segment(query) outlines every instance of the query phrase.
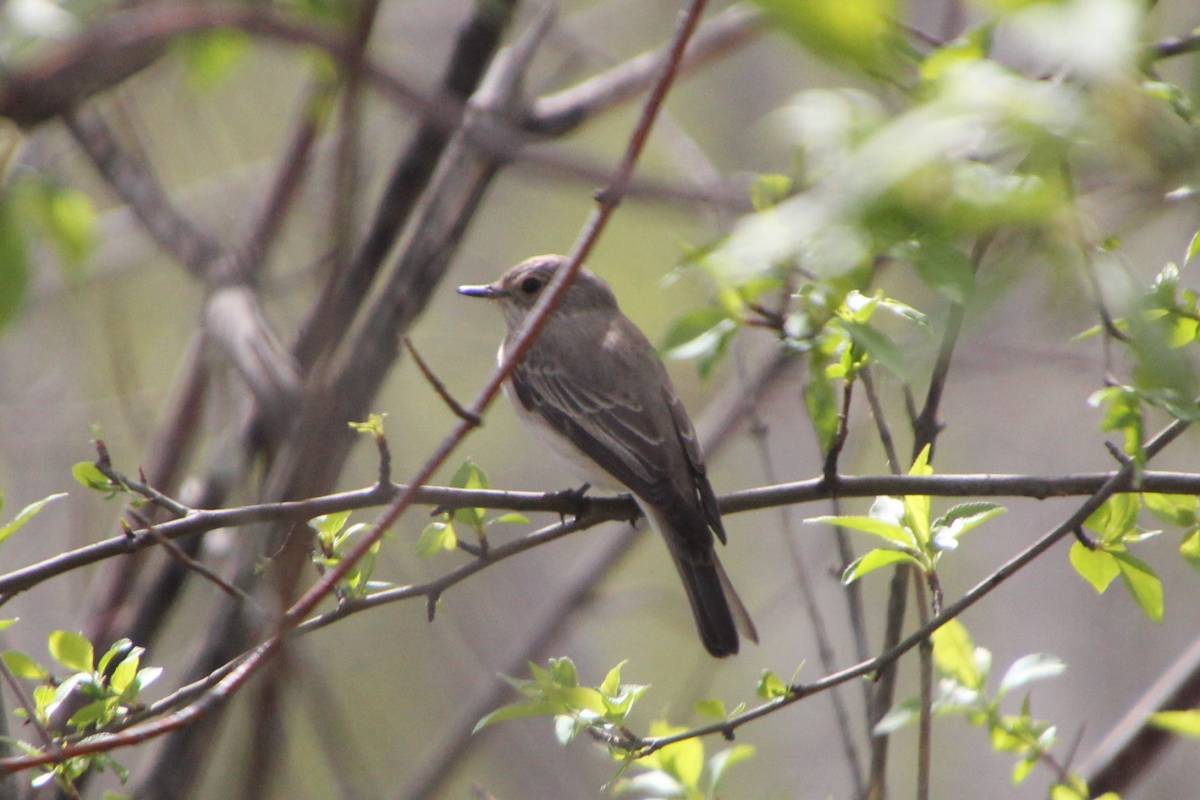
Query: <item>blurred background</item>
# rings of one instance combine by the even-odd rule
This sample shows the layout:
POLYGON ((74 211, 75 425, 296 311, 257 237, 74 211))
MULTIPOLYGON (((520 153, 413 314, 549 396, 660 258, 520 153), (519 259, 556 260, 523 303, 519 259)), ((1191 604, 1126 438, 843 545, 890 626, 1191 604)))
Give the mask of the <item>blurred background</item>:
MULTIPOLYGON (((432 624, 420 599, 363 612, 291 644, 269 702, 250 685, 221 713, 187 797, 466 797, 581 797, 599 795, 617 767, 587 739, 560 748, 549 719, 521 720, 463 737, 480 713, 516 698, 496 675, 521 662, 568 654, 592 685, 623 658, 625 681, 652 685, 630 720, 639 733, 657 719, 695 725, 698 698, 750 703, 762 669, 806 681, 823 675, 797 585, 793 538, 829 630, 838 668, 855 662, 833 533, 799 520, 831 511, 823 503, 728 516, 723 560, 757 622, 762 642, 718 663, 700 647, 676 575, 658 538, 643 531, 593 589, 575 597, 571 587, 595 570, 619 524, 579 533, 496 565, 445 592, 432 624)), ((71 465, 94 458, 90 439, 99 429, 119 470, 136 475, 189 361, 188 345, 204 316, 208 290, 150 239, 59 121, 27 128, 14 167, 81 190, 96 208, 94 249, 76 266, 44 242, 31 247, 32 283, 19 314, 0 336, 0 481, 8 513, 52 492, 71 491, 4 546, 4 572, 112 534, 117 505, 71 481, 71 465)), ((1113 468, 1086 397, 1103 384, 1100 341, 1070 341, 1095 321, 1081 273, 1013 249, 984 262, 981 300, 969 309, 945 393, 936 471, 1055 474, 1113 468)), ((180 44, 101 98, 106 118, 153 168, 175 206, 230 248, 250 234, 310 87, 314 56, 309 50, 246 37, 223 65, 180 44)), ((1062 756, 1078 736, 1077 763, 1196 636, 1200 586, 1168 534, 1139 550, 1165 582, 1166 620, 1152 625, 1122 590, 1098 596, 1071 569, 1062 543, 962 617, 977 643, 992 652, 997 674, 1024 653, 1050 652, 1068 663, 1066 675, 1032 687, 1032 713, 1057 725, 1062 756)), ((815 56, 783 33, 755 34, 679 79, 637 173, 693 192, 749 186, 753 174, 790 171, 795 152, 777 112, 798 91, 861 88, 894 110, 905 102, 897 90, 815 56)), ((569 251, 599 184, 517 160, 497 174, 408 336, 456 398, 471 399, 489 376, 504 325, 496 310, 457 296, 455 285, 489 281, 530 254, 569 251)), ((624 311, 657 343, 680 315, 709 301, 711 285, 700 271, 675 269, 687 251, 728 232, 738 214, 726 206, 633 194, 619 209, 588 263, 613 286, 624 311)), ((310 170, 256 284, 269 327, 290 343, 324 282, 340 203, 336 128, 331 125, 314 141, 310 170)), ((827 696, 817 696, 739 730, 737 740, 758 748, 753 760, 730 770, 722 796, 774 798, 851 797, 851 783, 827 696)), ((534 96, 564 87, 668 40, 680 4, 655 0, 563 1, 525 81, 534 96)), ((380 4, 370 41, 370 57, 421 90, 435 93, 461 25, 476 6, 465 0, 389 0, 380 4)), ((1038 772, 1020 788, 1010 786, 1011 757, 990 751, 984 732, 956 717, 935 722, 933 779, 936 797, 1042 797, 1050 775, 1038 772)), ((7 603, 3 645, 44 657, 46 631, 85 629, 118 562, 110 561, 47 582, 7 603)), ((369 410, 386 412, 395 481, 411 475, 456 421, 407 356, 392 368, 369 410)), ((556 491, 573 482, 522 436, 510 407, 499 402, 435 479, 444 485, 466 456, 484 468, 495 488, 556 491)), ((1095 228, 1120 236, 1123 256, 1142 280, 1181 256, 1199 219, 1194 200, 1130 215, 1130 195, 1095 195, 1095 228)), ((965 541, 941 579, 952 600, 1075 509, 1078 501, 1013 499, 1008 513, 965 541)), ((420 120, 368 87, 363 92, 352 207, 343 219, 362 237, 390 169, 420 120)), ((779 350, 771 332, 746 327, 707 379, 687 360, 668 365, 697 427, 710 430, 779 350)), ((804 368, 796 359, 753 402, 778 481, 819 475, 822 455, 803 411, 804 368)), ((166 667, 154 698, 183 682, 227 598, 210 583, 190 579, 172 603, 144 661, 166 667)), ((174 491, 184 495, 239 419, 238 376, 219 353, 209 352, 207 402, 191 422, 200 435, 174 491)), ((462 552, 418 560, 414 548, 428 509, 404 515, 380 552, 375 578, 405 585, 431 579, 472 557, 462 552)), ((744 410, 707 462, 718 494, 769 483, 750 416, 744 410)), ((879 277, 888 294, 930 313, 933 333, 902 340, 921 394, 945 317, 944 301, 908 271, 894 268, 879 277)), ((552 146, 607 169, 623 149, 639 108, 636 100, 604 111, 552 146)), ((1199 776, 1195 742, 1179 741, 1129 798, 1190 797, 1199 776)), ((915 0, 901 10, 905 22, 936 37, 951 37, 983 12, 967 3, 915 0)), ((856 401, 841 469, 852 474, 885 474, 888 469, 864 403, 856 401)), ((1193 2, 1164 0, 1146 17, 1145 42, 1187 33, 1200 22, 1193 2)), ((914 777, 915 732, 907 727, 893 738, 890 772, 894 797, 908 796, 914 777)), ((331 488, 367 487, 376 477, 376 451, 362 438, 331 488)), ((871 649, 880 642, 888 579, 880 572, 861 582, 871 649)), ((239 530, 206 535, 199 557, 223 573, 235 572, 239 530)), ((884 376, 879 390, 902 455, 911 446, 899 383, 884 376)), ((159 743, 117 753, 138 785, 163 764, 159 743)), ((1162 62, 1161 74, 1197 97, 1200 55, 1162 62)), ((1195 470, 1197 437, 1191 433, 1154 463, 1156 468, 1195 470)), ((11 33, 4 56, 10 68, 33 62, 42 51, 11 33)), ((253 502, 262 465, 243 473, 223 504, 253 502)), ((508 43, 528 29, 541 6, 521 4, 504 36, 508 43)), ((863 754, 862 688, 842 687, 863 754)), ((898 700, 915 694, 916 653, 901 662, 898 700)), ((1021 59, 1020 43, 1000 39, 996 58, 1021 59)), ((81 27, 111 12, 95 4, 76 13, 81 27)), ((89 797, 117 784, 107 775, 86 788, 89 797)), ((143 580, 160 562, 146 559, 129 581, 143 580)), ((846 500, 845 513, 865 513, 870 500, 846 500)), ((522 534, 523 528, 494 528, 496 542, 522 534)), ((10 24, 26 2, 0 5, 10 24)))

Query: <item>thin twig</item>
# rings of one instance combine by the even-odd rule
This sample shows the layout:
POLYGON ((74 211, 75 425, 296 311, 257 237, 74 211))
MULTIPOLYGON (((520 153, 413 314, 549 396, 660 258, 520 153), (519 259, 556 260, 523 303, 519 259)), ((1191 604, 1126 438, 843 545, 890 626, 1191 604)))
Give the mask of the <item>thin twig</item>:
MULTIPOLYGON (((706 4, 705 0, 692 0, 683 14, 663 58, 661 72, 642 109, 620 163, 609 184, 596 196, 596 206, 571 250, 565 264, 531 310, 515 344, 468 410, 480 416, 500 391, 500 387, 530 347, 561 300, 621 200, 656 117, 675 78, 686 44, 695 30, 706 4)), ((428 458, 411 483, 347 555, 287 610, 276 632, 264 641, 228 676, 192 704, 163 719, 108 737, 99 748, 96 742, 82 743, 71 749, 98 752, 140 742, 186 727, 231 697, 248 679, 278 654, 286 635, 322 601, 414 501, 417 488, 431 477, 474 426, 463 419, 428 458)), ((54 761, 59 754, 42 761, 32 758, 1 761, 8 770, 21 761, 21 768, 54 761)))
MULTIPOLYGON (((790 686, 787 694, 723 721, 691 729, 672 735, 642 739, 634 753, 635 757, 643 757, 675 743, 697 737, 718 734, 727 738, 740 727, 798 701, 846 682, 881 670, 924 641, 935 631, 970 608, 1065 537, 1122 487, 1130 485, 1134 471, 1127 467, 1115 474, 1066 519, 990 574, 942 612, 891 648, 876 657, 810 683, 790 686)), ((1147 458, 1159 452, 1177 438, 1190 425, 1186 421, 1176 420, 1164 428, 1147 446, 1147 458)))
MULTIPOLYGON (((818 658, 824 672, 834 671, 835 655, 820 607, 815 594, 799 539, 788 507, 780 507, 780 528, 793 563, 796 581, 817 647, 818 658)), ((854 789, 854 797, 861 798, 863 790, 862 770, 858 751, 841 691, 832 691, 830 696, 846 762, 854 789)), ((769 447, 769 428, 758 412, 755 399, 747 394, 745 412, 749 422, 749 430, 759 456, 764 479, 775 484, 778 474, 769 447)), ((737 358, 738 377, 744 380, 742 358, 737 358)), ((850 397, 844 396, 845 403, 850 397)), ((828 482, 827 472, 824 478, 828 482)))
MULTIPOLYGON (((987 474, 946 474, 926 476, 839 476, 836 495, 843 498, 915 494, 942 497, 1022 497, 1039 500, 1053 497, 1088 496, 1117 473, 1096 472, 1054 476, 987 474)), ((157 531, 171 540, 208 531, 270 521, 303 521, 323 514, 382 506, 412 488, 406 484, 387 484, 319 496, 303 500, 261 503, 226 509, 197 509, 184 518, 158 523, 157 531)), ((93 563, 143 550, 157 542, 142 529, 127 535, 115 536, 65 552, 0 575, 0 604, 44 581, 93 563)), ((560 492, 531 492, 500 490, 472 490, 428 485, 417 488, 413 503, 450 509, 477 507, 496 510, 539 511, 568 515, 578 511, 578 501, 560 492)), ((796 482, 747 489, 722 496, 718 501, 722 514, 733 514, 791 504, 830 500, 833 494, 821 476, 796 482)), ((1186 495, 1200 494, 1200 474, 1146 471, 1139 488, 1121 488, 1122 493, 1139 491, 1186 495)), ((629 496, 607 497, 588 497, 589 510, 610 519, 631 519, 639 513, 635 502, 629 496)))
POLYGON ((859 373, 868 402, 887 461, 890 471, 894 474, 900 474, 902 470, 896 452, 893 438, 877 394, 872 371, 869 366, 865 366, 859 373))
POLYGON ((481 418, 464 408, 451 394, 439 378, 434 374, 413 344, 409 336, 404 336, 403 342, 420 371, 435 392, 458 418, 475 426, 482 424, 481 418))
POLYGON ((823 478, 833 486, 836 486, 838 478, 838 461, 842 450, 847 440, 850 408, 854 383, 853 377, 846 379, 843 388, 841 409, 838 418, 838 427, 825 458, 823 466, 823 478))
MULTIPOLYGON (((926 638, 921 641, 918 649, 919 661, 920 708, 918 730, 916 800, 927 800, 930 796, 930 777, 932 753, 932 697, 933 675, 933 645, 931 639, 926 638)), ((919 579, 913 581, 919 620, 921 627, 928 626, 930 619, 930 612, 924 583, 919 579)))

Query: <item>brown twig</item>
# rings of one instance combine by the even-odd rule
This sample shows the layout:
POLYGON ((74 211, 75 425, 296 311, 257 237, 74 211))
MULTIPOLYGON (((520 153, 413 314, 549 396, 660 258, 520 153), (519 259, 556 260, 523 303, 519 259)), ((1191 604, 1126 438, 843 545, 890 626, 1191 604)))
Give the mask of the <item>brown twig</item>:
MULTIPOLYGON (((882 670, 925 640, 936 630, 974 605, 1065 537, 1122 487, 1129 485, 1133 477, 1133 469, 1124 467, 1109 479, 1063 522, 1049 531, 990 574, 942 612, 891 648, 876 657, 810 683, 790 686, 787 694, 721 722, 695 728, 667 736, 642 739, 634 755, 641 758, 674 743, 701 736, 718 734, 727 738, 741 726, 815 694, 854 679, 882 670)), ((1147 446, 1147 457, 1157 454, 1187 429, 1189 422, 1176 420, 1164 428, 1147 446)))
POLYGON ((409 337, 405 335, 403 342, 423 376, 435 392, 458 418, 475 426, 482 424, 481 418, 465 409, 450 393, 445 386, 431 370, 417 350, 409 337))
MULTIPOLYGON (((185 727, 226 701, 256 672, 277 655, 288 632, 306 617, 396 521, 414 500, 416 488, 427 481, 473 427, 464 420, 442 441, 415 476, 409 488, 396 499, 353 549, 333 568, 297 600, 286 612, 277 631, 256 648, 237 668, 195 702, 168 717, 109 737, 98 749, 95 743, 82 743, 71 748, 77 751, 96 752, 136 743, 185 727)), ((535 305, 513 348, 468 410, 479 416, 497 395, 501 385, 530 347, 561 299, 620 201, 654 121, 677 72, 680 59, 705 7, 705 0, 692 0, 682 17, 666 53, 659 78, 644 105, 619 166, 609 184, 596 197, 597 204, 572 249, 567 262, 535 305)), ((29 757, 22 766, 46 763, 29 757)), ((3 766, 11 769, 18 760, 10 759, 3 766)))
MULTIPOLYGON (((926 476, 840 476, 836 494, 842 498, 914 494, 944 497, 1020 497, 1039 499, 1091 495, 1117 473, 1111 471, 1054 476, 987 474, 946 474, 926 476)), ((322 514, 381 506, 410 489, 406 484, 387 484, 293 501, 269 502, 225 509, 196 509, 184 518, 158 523, 157 532, 173 540, 221 528, 233 528, 259 522, 303 521, 322 514)), ((0 575, 0 596, 4 601, 49 579, 81 567, 151 547, 157 541, 140 529, 128 536, 119 535, 52 556, 44 560, 0 575)), ((571 516, 578 511, 578 501, 557 491, 529 492, 498 490, 471 490, 427 485, 417 489, 413 503, 450 509, 476 507, 498 510, 539 511, 571 516)), ((821 476, 801 481, 753 488, 724 495, 718 501, 723 515, 831 499, 832 493, 821 476)), ((1127 487, 1120 490, 1190 495, 1200 494, 1200 474, 1147 471, 1139 488, 1127 487)), ((631 497, 588 497, 588 511, 602 514, 605 519, 631 519, 639 513, 631 497)))

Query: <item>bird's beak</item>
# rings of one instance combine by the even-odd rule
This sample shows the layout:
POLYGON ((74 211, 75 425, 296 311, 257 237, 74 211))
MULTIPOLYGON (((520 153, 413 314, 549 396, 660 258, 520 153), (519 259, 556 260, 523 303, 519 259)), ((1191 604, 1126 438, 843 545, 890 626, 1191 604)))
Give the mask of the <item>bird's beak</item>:
POLYGON ((492 284, 487 284, 483 285, 466 285, 458 287, 458 292, 463 295, 471 297, 478 297, 488 299, 495 299, 503 296, 505 294, 492 284))

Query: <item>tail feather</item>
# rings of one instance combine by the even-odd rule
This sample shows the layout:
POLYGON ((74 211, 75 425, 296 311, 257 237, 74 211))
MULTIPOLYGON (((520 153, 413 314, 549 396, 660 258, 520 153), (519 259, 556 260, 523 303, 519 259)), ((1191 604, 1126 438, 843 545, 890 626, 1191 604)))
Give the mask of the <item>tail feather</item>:
POLYGON ((672 552, 673 558, 682 579, 700 637, 706 649, 716 658, 737 654, 739 647, 738 629, 724 590, 722 581, 723 571, 714 557, 709 563, 691 561, 672 552))

